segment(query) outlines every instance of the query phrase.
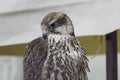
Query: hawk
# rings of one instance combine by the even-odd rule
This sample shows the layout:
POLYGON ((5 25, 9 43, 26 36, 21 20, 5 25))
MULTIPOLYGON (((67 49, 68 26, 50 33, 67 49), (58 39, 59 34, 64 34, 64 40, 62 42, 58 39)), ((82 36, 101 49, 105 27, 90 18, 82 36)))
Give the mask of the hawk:
POLYGON ((24 80, 88 80, 87 73, 88 72, 90 71, 88 65, 88 58, 86 57, 86 53, 85 51, 75 38, 73 25, 72 22, 69 17, 65 14, 61 12, 54 12, 50 13, 44 17, 41 23, 41 27, 43 35, 43 37, 38 38, 29 43, 25 52, 23 64, 24 66, 24 80))

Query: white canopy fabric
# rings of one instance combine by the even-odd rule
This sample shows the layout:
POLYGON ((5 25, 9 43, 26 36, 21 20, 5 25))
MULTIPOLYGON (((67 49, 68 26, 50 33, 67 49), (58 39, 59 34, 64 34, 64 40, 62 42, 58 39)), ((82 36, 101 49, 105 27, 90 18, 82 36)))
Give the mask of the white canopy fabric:
POLYGON ((71 19, 73 22, 74 27, 76 36, 95 35, 103 35, 111 32, 115 30, 120 29, 120 0, 1 0, 0 3, 0 46, 5 45, 15 44, 22 43, 26 43, 40 36, 41 36, 41 34, 40 23, 44 16, 50 12, 58 12, 58 11, 66 13, 71 19))

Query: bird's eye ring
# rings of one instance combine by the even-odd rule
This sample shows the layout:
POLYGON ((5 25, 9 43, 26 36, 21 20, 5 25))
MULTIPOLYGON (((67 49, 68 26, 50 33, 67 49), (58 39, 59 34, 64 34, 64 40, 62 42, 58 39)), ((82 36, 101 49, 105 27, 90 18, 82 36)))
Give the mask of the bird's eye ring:
POLYGON ((44 29, 45 32, 48 32, 48 29, 44 29))

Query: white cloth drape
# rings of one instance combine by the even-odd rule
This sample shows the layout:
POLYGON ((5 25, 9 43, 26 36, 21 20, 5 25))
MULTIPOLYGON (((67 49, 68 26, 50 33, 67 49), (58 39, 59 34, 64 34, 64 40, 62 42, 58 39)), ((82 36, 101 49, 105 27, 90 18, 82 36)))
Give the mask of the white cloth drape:
POLYGON ((0 3, 0 45, 8 45, 12 44, 25 43, 30 41, 41 35, 40 23, 44 16, 50 12, 56 11, 54 12, 60 11, 65 13, 70 17, 73 22, 76 36, 95 35, 103 35, 113 31, 120 28, 120 0, 1 0, 0 3))
POLYGON ((23 66, 22 61, 23 63, 23 58, 22 57, 14 56, 0 56, 0 80, 23 80, 23 66))

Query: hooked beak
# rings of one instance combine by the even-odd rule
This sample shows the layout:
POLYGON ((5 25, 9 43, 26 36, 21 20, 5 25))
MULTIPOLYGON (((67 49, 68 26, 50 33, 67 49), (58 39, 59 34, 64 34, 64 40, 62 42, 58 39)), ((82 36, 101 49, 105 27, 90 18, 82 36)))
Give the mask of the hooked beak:
POLYGON ((46 39, 47 39, 48 35, 48 34, 43 33, 43 38, 46 39))
POLYGON ((46 39, 48 38, 48 31, 44 30, 42 34, 43 38, 46 39))

